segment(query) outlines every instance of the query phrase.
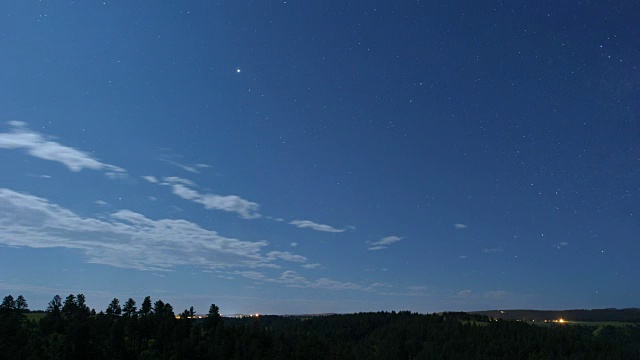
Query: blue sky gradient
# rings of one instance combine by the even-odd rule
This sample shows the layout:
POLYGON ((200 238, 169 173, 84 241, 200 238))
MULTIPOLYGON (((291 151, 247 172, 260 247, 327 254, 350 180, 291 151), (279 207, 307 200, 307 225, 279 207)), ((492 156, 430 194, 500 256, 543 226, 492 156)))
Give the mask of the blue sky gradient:
POLYGON ((369 1, 365 2, 143 1, 7 1, 0 23, 0 234, 0 293, 26 296, 31 308, 44 308, 54 294, 85 293, 89 306, 104 310, 113 297, 141 299, 147 295, 172 303, 178 311, 193 305, 200 313, 216 302, 224 313, 298 313, 406 310, 423 312, 509 308, 585 308, 638 306, 640 210, 640 26, 634 16, 640 9, 635 2, 538 2, 530 5, 460 1, 442 3, 369 1))

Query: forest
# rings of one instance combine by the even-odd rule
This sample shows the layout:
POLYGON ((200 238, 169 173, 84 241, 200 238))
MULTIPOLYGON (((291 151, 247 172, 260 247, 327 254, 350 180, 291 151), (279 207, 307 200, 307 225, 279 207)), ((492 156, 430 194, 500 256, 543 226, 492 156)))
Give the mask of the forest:
POLYGON ((84 294, 70 294, 64 300, 56 294, 50 302, 45 312, 31 312, 24 296, 5 296, 0 307, 0 359, 378 359, 640 359, 640 323, 631 323, 620 326, 594 326, 554 324, 550 326, 538 326, 526 322, 491 318, 484 315, 464 313, 419 314, 406 311, 365 313, 318 316, 263 316, 239 318, 223 318, 216 304, 211 304, 207 316, 198 317, 193 307, 176 314, 171 304, 145 297, 140 305, 130 298, 121 305, 119 299, 114 298, 105 309, 98 312, 88 308, 84 294))

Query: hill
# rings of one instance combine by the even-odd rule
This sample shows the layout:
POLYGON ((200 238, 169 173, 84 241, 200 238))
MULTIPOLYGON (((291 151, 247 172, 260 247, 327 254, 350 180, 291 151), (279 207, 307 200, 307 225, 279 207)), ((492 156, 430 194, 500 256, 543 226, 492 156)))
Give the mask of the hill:
POLYGON ((589 309, 559 310, 538 310, 524 309, 502 310, 476 311, 470 313, 486 316, 496 319, 529 321, 555 321, 562 319, 569 321, 599 322, 608 321, 625 322, 640 323, 640 308, 634 308, 620 309, 608 308, 606 309, 589 309))

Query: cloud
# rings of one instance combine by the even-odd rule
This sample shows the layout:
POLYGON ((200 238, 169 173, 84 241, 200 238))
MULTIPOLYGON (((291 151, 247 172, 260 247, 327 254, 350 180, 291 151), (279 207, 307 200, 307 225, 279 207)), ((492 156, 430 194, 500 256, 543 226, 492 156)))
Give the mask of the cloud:
POLYGON ((402 237, 394 236, 388 236, 370 244, 371 246, 367 249, 372 251, 385 249, 390 245, 403 239, 402 237))
POLYGON ((561 247, 567 246, 570 244, 567 242, 561 242, 557 244, 553 244, 552 247, 554 247, 558 249, 562 248, 561 247))
POLYGON ((309 228, 318 231, 338 233, 346 231, 344 229, 338 229, 328 225, 320 224, 314 222, 309 220, 292 220, 289 224, 293 225, 299 228, 309 228))
POLYGON ((85 169, 105 171, 106 175, 112 178, 117 178, 126 176, 126 171, 122 168, 102 162, 83 151, 59 143, 48 139, 39 133, 29 130, 26 123, 17 121, 12 121, 8 123, 12 127, 12 131, 7 133, 0 133, 0 148, 9 149, 23 149, 30 155, 41 159, 53 161, 61 163, 73 172, 78 172, 85 169))
POLYGON ((388 287, 389 288, 394 286, 389 284, 376 282, 377 283, 372 283, 372 284, 368 286, 372 288, 384 287, 388 287))
POLYGON ((199 164, 195 164, 195 167, 202 168, 209 168, 212 166, 207 164, 201 163, 197 163, 199 164))
POLYGON ((102 200, 97 200, 93 202, 98 205, 104 206, 108 205, 108 203, 102 200))
POLYGON ((425 286, 409 286, 408 289, 414 292, 419 292, 427 290, 427 287, 425 286))
POLYGON ((371 244, 373 245, 377 245, 384 246, 392 244, 401 240, 402 240, 402 238, 397 236, 387 236, 389 237, 385 237, 380 240, 373 243, 371 244))
POLYGON ((303 265, 302 266, 307 269, 313 269, 318 268, 322 265, 321 264, 315 263, 311 264, 307 264, 303 265))
POLYGON ((460 223, 456 223, 455 225, 454 223, 454 227, 457 229, 465 229, 469 227, 465 224, 460 223))
POLYGON ((157 178, 153 176, 149 175, 150 176, 142 176, 142 178, 151 183, 157 183, 159 182, 157 178))
MULTIPOLYGON (((188 172, 196 174, 200 174, 200 171, 195 168, 195 167, 187 165, 182 164, 178 162, 165 158, 161 158, 160 160, 175 166, 188 172)), ((196 164, 197 167, 204 168, 204 166, 197 166, 196 164)), ((199 164, 202 165, 207 165, 205 164, 199 164)))
POLYGON ((168 177, 164 177, 163 180, 165 183, 162 184, 176 184, 174 183, 182 184, 188 186, 194 186, 195 188, 195 183, 190 180, 178 177, 172 176, 168 177))
POLYGON ((457 258, 461 259, 465 259, 468 257, 466 255, 462 255, 457 258))
POLYGON ((498 248, 494 248, 488 249, 486 248, 481 251, 484 253, 488 253, 499 252, 503 251, 503 249, 499 247, 498 248))
POLYGON ((279 277, 271 278, 257 271, 237 271, 233 273, 249 279, 264 282, 276 283, 284 285, 288 287, 333 290, 353 290, 370 291, 371 288, 348 282, 342 282, 326 278, 323 278, 315 280, 310 280, 300 275, 294 271, 288 270, 281 273, 279 277))
POLYGON ((290 243, 290 246, 295 247, 299 246, 298 245, 298 243, 297 242, 294 242, 290 243))
POLYGON ((237 271, 233 274, 239 275, 252 280, 263 281, 269 281, 270 279, 268 278, 263 274, 259 272, 255 271, 237 271))
POLYGON ((207 209, 219 210, 229 212, 234 212, 246 219, 253 219, 260 218, 259 208, 259 204, 241 198, 235 195, 228 195, 224 196, 215 194, 202 194, 190 187, 196 185, 189 180, 176 177, 164 177, 162 185, 171 186, 174 194, 186 200, 189 200, 202 205, 207 209))
POLYGON ((453 300, 461 300, 466 302, 485 303, 488 301, 488 304, 498 304, 503 301, 512 299, 514 294, 506 291, 500 290, 474 291, 467 289, 459 291, 454 295, 453 300))
POLYGON ((276 259, 289 259, 289 261, 301 261, 302 257, 288 253, 270 253, 265 256, 260 251, 269 244, 264 241, 250 242, 222 236, 215 231, 204 229, 194 223, 184 220, 162 219, 154 220, 133 211, 121 210, 111 214, 106 219, 84 218, 43 198, 0 188, 0 244, 11 246, 38 248, 60 247, 81 250, 86 256, 89 263, 104 264, 117 267, 159 271, 172 269, 177 266, 194 266, 207 269, 231 267, 278 267, 270 262, 276 259))
POLYGON ((267 253, 267 259, 271 260, 280 259, 287 261, 294 262, 306 262, 307 258, 303 256, 294 254, 287 252, 274 251, 267 253))
POLYGON ((104 173, 108 178, 113 179, 124 179, 128 177, 128 174, 125 172, 108 171, 104 173))

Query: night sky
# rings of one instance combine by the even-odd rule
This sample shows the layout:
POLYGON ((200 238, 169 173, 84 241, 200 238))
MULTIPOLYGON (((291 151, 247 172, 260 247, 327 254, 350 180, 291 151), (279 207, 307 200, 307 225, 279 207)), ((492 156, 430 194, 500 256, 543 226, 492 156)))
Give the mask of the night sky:
POLYGON ((43 309, 54 294, 85 293, 89 306, 103 311, 113 297, 141 301, 145 295, 171 303, 178 312, 192 305, 202 314, 215 302, 223 313, 303 313, 408 310, 421 312, 521 308, 554 309, 640 306, 640 4, 636 1, 539 1, 533 2, 419 1, 34 1, 2 1, 0 31, 0 296, 24 294, 32 309, 43 309))

